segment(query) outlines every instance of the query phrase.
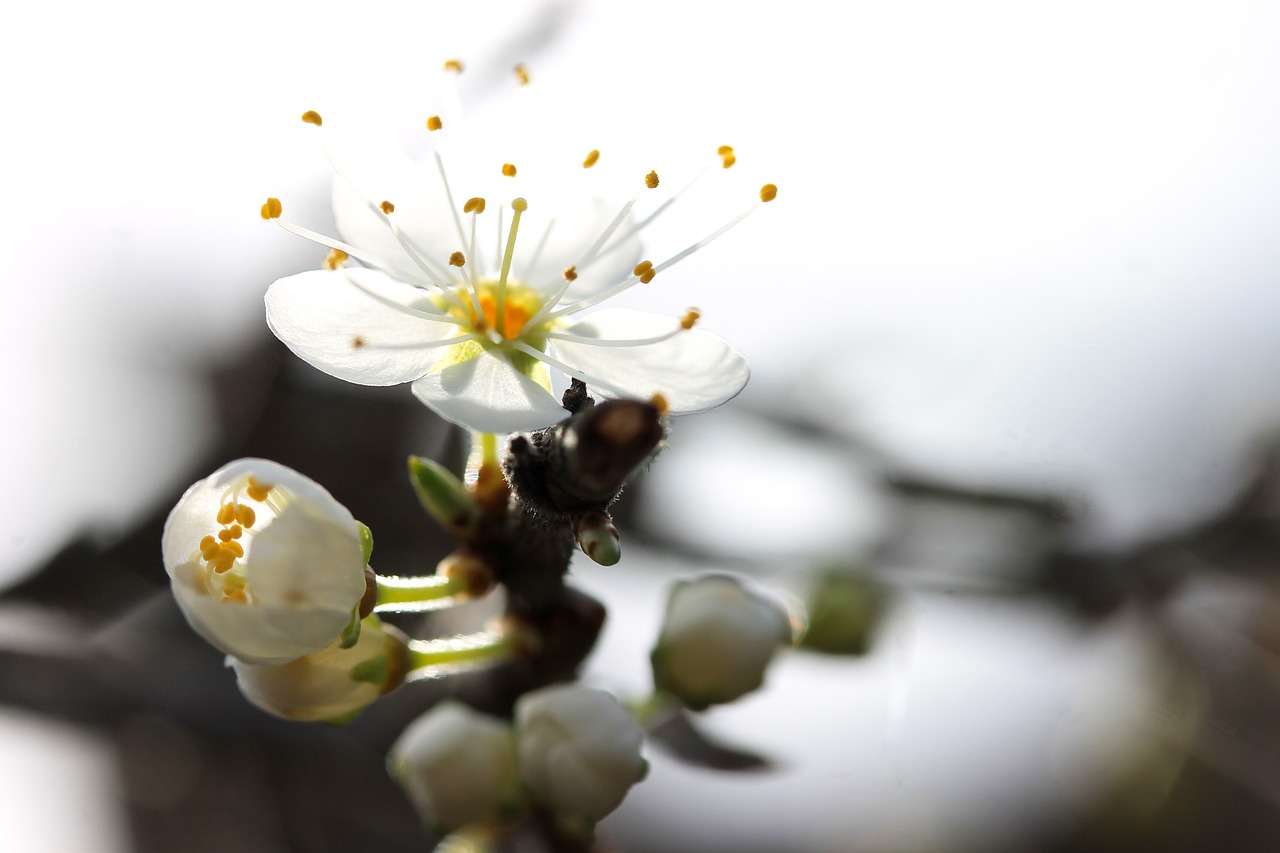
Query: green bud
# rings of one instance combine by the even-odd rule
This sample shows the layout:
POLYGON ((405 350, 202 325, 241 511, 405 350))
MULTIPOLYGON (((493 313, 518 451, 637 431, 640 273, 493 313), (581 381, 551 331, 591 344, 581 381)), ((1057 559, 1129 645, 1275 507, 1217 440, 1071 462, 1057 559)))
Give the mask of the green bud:
POLYGON ((479 507, 466 490, 462 481, 440 463, 422 457, 410 456, 408 462, 411 483, 425 510, 447 530, 456 535, 465 535, 473 530, 479 519, 479 507))
POLYGON ((848 655, 861 655, 869 651, 877 628, 886 610, 888 595, 884 587, 868 575, 846 569, 833 568, 821 576, 809 597, 808 608, 809 617, 808 628, 800 643, 802 647, 829 654, 848 655))
POLYGON ((373 535, 370 528, 361 522, 357 521, 357 525, 361 549, 364 562, 367 566, 370 561, 374 544, 373 535))

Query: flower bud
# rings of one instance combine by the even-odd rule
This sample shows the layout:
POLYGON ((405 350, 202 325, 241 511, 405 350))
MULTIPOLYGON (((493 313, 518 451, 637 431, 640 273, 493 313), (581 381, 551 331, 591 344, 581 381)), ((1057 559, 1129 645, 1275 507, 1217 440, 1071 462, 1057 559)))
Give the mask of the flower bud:
POLYGON ((404 788, 424 822, 441 832, 447 832, 467 824, 497 821, 507 816, 519 806, 521 795, 514 733, 509 723, 475 711, 460 703, 446 700, 412 722, 390 749, 388 769, 404 788))
POLYGON ((300 722, 323 721, 335 724, 349 722, 377 698, 402 684, 408 665, 407 641, 396 628, 382 624, 375 616, 364 619, 358 642, 345 650, 338 641, 326 648, 283 665, 265 665, 245 663, 234 658, 227 659, 235 672, 241 692, 254 705, 276 716, 300 722))
POLYGON ((220 650, 249 663, 282 664, 329 646, 351 622, 366 588, 360 528, 350 513, 318 484, 287 467, 263 459, 243 459, 230 463, 189 488, 167 518, 162 539, 163 559, 175 598, 193 629, 220 650))
POLYGON ((778 645, 792 642, 792 631, 787 611, 779 602, 748 589, 736 579, 726 575, 708 574, 690 581, 679 581, 672 587, 662 629, 651 655, 655 686, 677 697, 689 707, 699 711, 710 705, 731 702, 762 686, 764 673, 778 645))
POLYGON ((644 732, 629 712, 609 693, 576 685, 556 685, 528 693, 517 702, 515 712, 520 770, 534 798, 564 818, 583 819, 593 823, 616 809, 630 788, 647 773, 647 763, 640 753, 644 732))

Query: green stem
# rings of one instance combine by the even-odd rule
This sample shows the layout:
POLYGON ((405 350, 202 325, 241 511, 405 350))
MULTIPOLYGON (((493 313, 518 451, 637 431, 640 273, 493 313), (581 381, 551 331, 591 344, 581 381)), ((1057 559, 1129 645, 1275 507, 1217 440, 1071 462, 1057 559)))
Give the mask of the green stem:
POLYGON ((449 599, 465 591, 465 578, 449 578, 438 575, 414 577, 377 576, 377 578, 377 595, 374 609, 378 612, 417 612, 448 606, 452 603, 449 599))
POLYGON ((431 640, 409 640, 410 672, 405 680, 410 680, 437 676, 505 661, 510 657, 515 645, 510 637, 488 632, 431 640))

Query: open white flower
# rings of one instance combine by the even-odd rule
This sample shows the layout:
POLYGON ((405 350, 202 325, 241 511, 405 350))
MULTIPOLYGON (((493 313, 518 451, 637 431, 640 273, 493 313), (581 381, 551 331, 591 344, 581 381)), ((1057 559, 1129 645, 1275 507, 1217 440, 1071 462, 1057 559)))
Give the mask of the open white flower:
POLYGON ((536 799, 562 817, 596 822, 619 806, 631 787, 645 776, 648 765, 640 753, 644 732, 629 712, 609 693, 575 684, 550 686, 526 694, 517 701, 515 713, 521 774, 536 799))
MULTIPOLYGON (((552 390, 550 370, 584 381, 591 392, 607 397, 663 398, 672 414, 702 411, 724 403, 740 391, 750 375, 745 359, 722 339, 696 328, 697 309, 673 318, 618 307, 580 315, 638 283, 645 282, 731 228, 757 205, 700 241, 658 264, 644 259, 637 234, 675 198, 638 223, 631 218, 632 207, 647 188, 617 207, 572 190, 582 179, 550 182, 540 196, 529 183, 540 177, 536 166, 487 159, 469 139, 460 162, 446 162, 437 144, 430 169, 388 151, 357 169, 336 167, 334 206, 341 242, 281 220, 281 202, 269 199, 262 216, 333 249, 327 268, 278 279, 266 293, 267 321, 273 332, 298 356, 332 376, 363 385, 411 384, 416 396, 445 419, 477 431, 503 433, 541 428, 567 416, 552 390), (360 261, 361 267, 343 266, 348 257, 360 261)), ((727 169, 737 158, 726 145, 716 161, 727 169)), ((434 115, 426 123, 434 141, 445 123, 434 115)), ((577 168, 594 166, 600 152, 591 152, 577 168)), ((766 184, 760 201, 772 201, 777 189, 766 184)), ((320 128, 320 115, 309 111, 303 119, 320 128)), ((658 187, 656 173, 644 177, 645 187, 658 187)))
POLYGON ((437 705, 408 726, 392 747, 388 757, 388 765, 394 777, 402 784, 423 820, 437 830, 450 831, 466 824, 499 821, 519 805, 522 793, 517 768, 515 735, 510 723, 478 712, 458 702, 447 700, 437 705))
POLYGON ((339 723, 350 720, 378 698, 403 683, 409 661, 407 640, 397 629, 380 623, 376 617, 368 617, 363 622, 358 641, 353 647, 343 649, 337 639, 326 648, 281 665, 250 664, 231 657, 227 660, 236 673, 238 686, 245 697, 262 710, 285 719, 303 722, 321 721, 339 723))
POLYGON ((282 664, 329 646, 347 627, 366 589, 363 554, 357 521, 325 489, 301 474, 275 462, 253 458, 234 461, 189 488, 169 514, 162 537, 162 555, 175 598, 191 626, 215 647, 247 663, 282 664))
POLYGON ((746 587, 735 577, 709 573, 689 581, 679 581, 672 587, 660 635, 651 655, 655 685, 695 709, 733 701, 761 687, 766 669, 778 647, 792 643, 794 632, 788 612, 780 602, 746 587))

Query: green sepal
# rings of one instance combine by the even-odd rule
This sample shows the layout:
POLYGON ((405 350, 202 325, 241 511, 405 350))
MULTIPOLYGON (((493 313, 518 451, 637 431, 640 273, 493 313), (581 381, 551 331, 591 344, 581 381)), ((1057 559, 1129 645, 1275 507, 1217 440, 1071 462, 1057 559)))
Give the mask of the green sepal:
POLYGON ((343 649, 348 649, 356 645, 359 639, 361 630, 361 617, 359 611, 359 604, 353 609, 351 620, 343 630, 340 635, 340 640, 339 647, 343 649))
POLYGON ((379 689, 383 688, 386 684, 389 672, 389 664, 388 655, 382 654, 362 662, 353 667, 349 672, 351 680, 368 683, 379 689))
POLYGON ((857 656, 864 655, 870 650, 889 603, 889 595, 886 588, 868 574, 848 567, 832 567, 820 576, 808 600, 808 625, 799 645, 804 648, 827 654, 857 656))
POLYGON ((456 534, 466 534, 473 530, 479 519, 480 512, 477 504, 467 492, 461 480, 441 464, 428 458, 409 456, 408 463, 411 483, 424 509, 447 530, 456 534))
POLYGON ((374 542, 372 531, 368 526, 357 520, 358 531, 363 560, 365 565, 369 564, 373 550, 374 542))

